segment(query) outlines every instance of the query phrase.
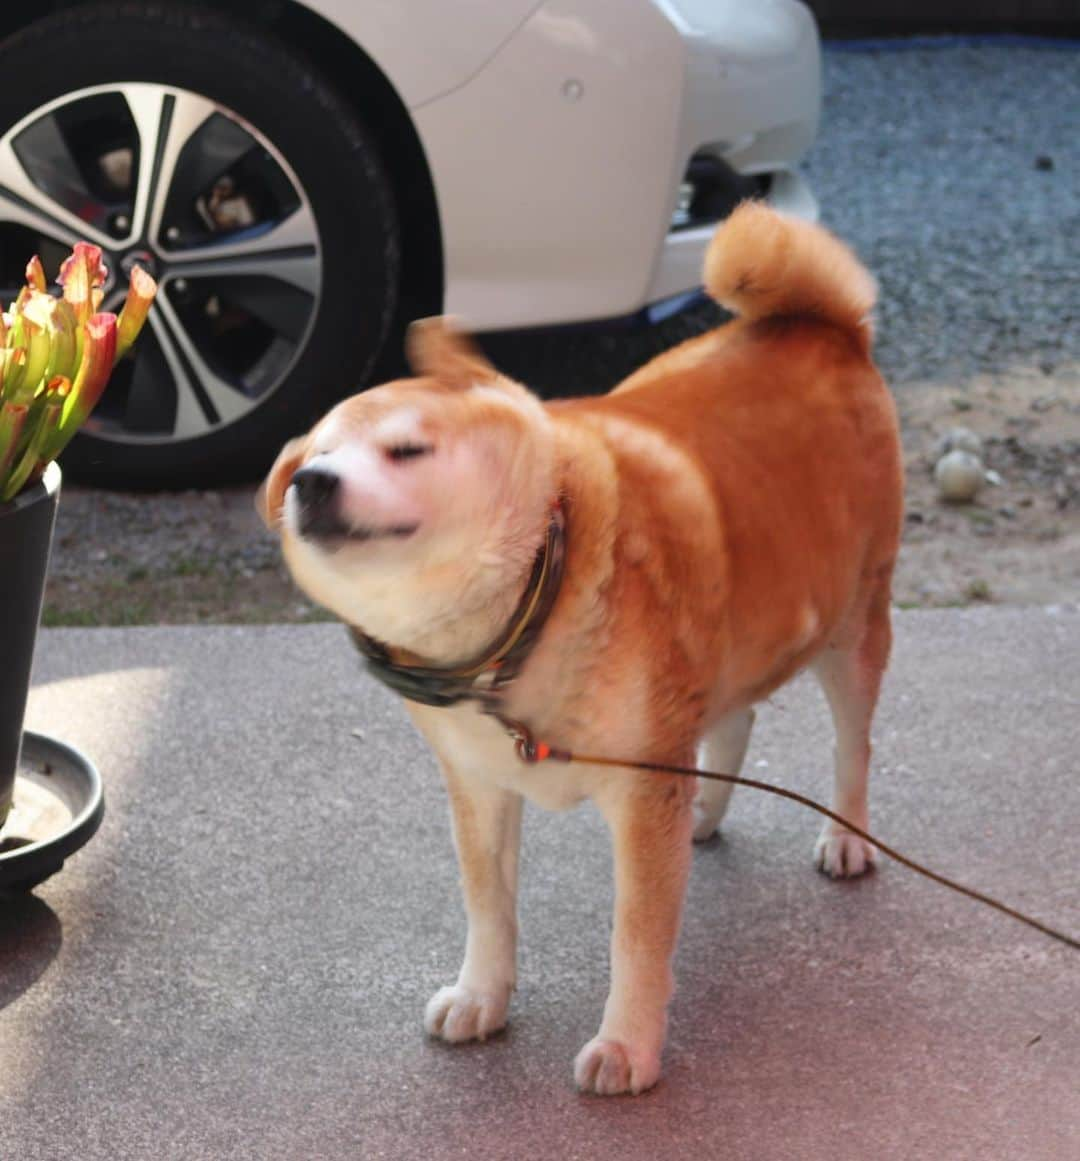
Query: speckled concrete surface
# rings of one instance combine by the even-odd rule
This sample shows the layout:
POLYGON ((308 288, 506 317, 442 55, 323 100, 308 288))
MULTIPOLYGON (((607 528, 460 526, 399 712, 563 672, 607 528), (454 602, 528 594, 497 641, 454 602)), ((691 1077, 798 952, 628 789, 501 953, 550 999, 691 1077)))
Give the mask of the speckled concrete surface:
MULTIPOLYGON (((611 888, 606 837, 594 811, 526 818, 521 981, 509 1033, 483 1046, 450 1048, 424 1040, 420 1018, 425 998, 455 972, 464 929, 445 808, 434 767, 391 697, 364 679, 338 627, 311 627, 49 631, 42 636, 28 725, 60 734, 93 755, 107 779, 109 812, 101 833, 33 898, 0 901, 0 1158, 22 1161, 161 1159, 664 1158, 1062 1161, 1080 1140, 1080 957, 889 864, 873 879, 838 886, 810 870, 815 819, 782 801, 737 791, 724 839, 696 851, 663 1084, 638 1100, 581 1099, 571 1088, 571 1057, 594 1030, 604 997, 611 888)), ((1080 928, 1080 613, 979 610, 898 614, 898 644, 879 723, 874 822, 882 838, 950 873, 1075 931, 1080 928)), ((805 792, 824 794, 829 761, 827 721, 815 688, 803 682, 762 712, 747 768, 805 792)))

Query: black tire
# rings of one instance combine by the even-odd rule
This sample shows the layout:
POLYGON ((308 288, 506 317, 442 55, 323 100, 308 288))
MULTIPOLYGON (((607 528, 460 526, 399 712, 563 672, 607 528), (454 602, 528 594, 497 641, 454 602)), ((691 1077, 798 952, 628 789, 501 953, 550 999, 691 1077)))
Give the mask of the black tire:
POLYGON ((363 385, 379 354, 397 305, 400 247, 392 188, 372 138, 354 112, 318 75, 318 68, 259 28, 220 13, 182 3, 96 3, 55 13, 0 43, 0 75, 20 77, 19 83, 0 86, 0 133, 48 102, 91 85, 149 82, 195 92, 231 110, 261 133, 287 161, 308 200, 318 226, 322 264, 321 293, 304 349, 281 384, 244 415, 197 438, 140 442, 83 433, 69 446, 62 463, 75 477, 102 485, 146 488, 199 486, 252 479, 262 472, 286 438, 304 428, 331 403, 363 385))

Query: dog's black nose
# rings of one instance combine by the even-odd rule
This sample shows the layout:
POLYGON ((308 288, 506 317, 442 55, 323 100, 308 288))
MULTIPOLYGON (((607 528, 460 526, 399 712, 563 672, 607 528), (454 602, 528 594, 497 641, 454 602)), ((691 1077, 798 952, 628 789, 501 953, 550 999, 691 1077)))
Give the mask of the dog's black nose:
POLYGON ((297 489, 298 499, 303 507, 316 507, 324 505, 333 498, 338 490, 340 481, 338 476, 331 472, 315 467, 299 469, 292 477, 292 484, 297 489))
POLYGON ((293 475, 291 483, 295 489, 299 503, 299 524, 301 534, 326 535, 341 532, 342 525, 338 510, 337 499, 340 488, 340 478, 330 471, 316 467, 308 467, 298 471, 293 475))

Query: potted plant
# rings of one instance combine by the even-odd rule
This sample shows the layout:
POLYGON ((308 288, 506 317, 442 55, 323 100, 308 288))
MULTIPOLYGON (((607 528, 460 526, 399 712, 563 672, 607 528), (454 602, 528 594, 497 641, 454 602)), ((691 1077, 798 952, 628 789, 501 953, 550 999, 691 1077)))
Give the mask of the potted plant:
POLYGON ((61 267, 58 279, 63 294, 50 295, 40 259, 33 257, 26 269, 26 284, 0 320, 0 591, 0 658, 0 829, 10 810, 18 765, 35 638, 39 620, 61 476, 56 458, 99 401, 116 360, 126 353, 142 328, 157 288, 151 276, 135 266, 121 315, 99 312, 108 275, 99 248, 80 242, 61 267))

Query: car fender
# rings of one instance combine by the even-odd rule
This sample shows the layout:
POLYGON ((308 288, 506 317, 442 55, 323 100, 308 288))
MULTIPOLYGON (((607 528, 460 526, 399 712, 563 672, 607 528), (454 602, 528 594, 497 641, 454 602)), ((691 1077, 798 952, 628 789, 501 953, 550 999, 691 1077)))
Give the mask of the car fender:
POLYGON ((304 0, 305 6, 338 28, 370 56, 390 81, 406 106, 413 109, 450 93, 480 72, 540 4, 541 0, 383 0, 304 0))

